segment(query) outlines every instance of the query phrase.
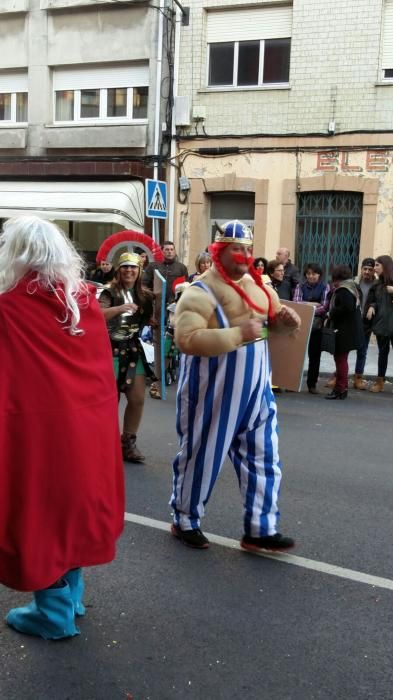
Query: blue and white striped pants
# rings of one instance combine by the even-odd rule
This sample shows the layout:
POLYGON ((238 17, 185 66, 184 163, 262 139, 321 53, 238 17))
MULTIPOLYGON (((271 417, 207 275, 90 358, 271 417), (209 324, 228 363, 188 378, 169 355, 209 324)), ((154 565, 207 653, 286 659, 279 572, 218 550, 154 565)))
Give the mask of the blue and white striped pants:
POLYGON ((223 463, 228 454, 236 470, 243 501, 245 534, 254 537, 276 534, 279 515, 277 503, 281 478, 281 468, 278 451, 276 404, 270 381, 270 365, 267 340, 243 346, 232 352, 211 358, 182 355, 177 398, 177 430, 180 440, 180 450, 173 463, 173 491, 170 503, 174 510, 174 522, 184 530, 197 528, 223 463))

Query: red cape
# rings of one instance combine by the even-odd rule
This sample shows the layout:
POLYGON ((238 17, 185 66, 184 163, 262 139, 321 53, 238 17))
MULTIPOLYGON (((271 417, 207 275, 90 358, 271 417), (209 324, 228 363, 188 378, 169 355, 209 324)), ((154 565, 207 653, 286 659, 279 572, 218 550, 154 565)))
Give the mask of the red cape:
POLYGON ((64 309, 53 293, 39 289, 30 295, 26 289, 29 278, 24 278, 15 289, 0 295, 0 582, 16 590, 33 591, 48 587, 71 568, 106 563, 115 557, 115 541, 122 531, 124 522, 124 476, 118 424, 118 404, 109 339, 103 316, 93 293, 89 293, 86 308, 81 308, 80 328, 85 331, 84 335, 71 336, 57 319, 64 317, 64 309))

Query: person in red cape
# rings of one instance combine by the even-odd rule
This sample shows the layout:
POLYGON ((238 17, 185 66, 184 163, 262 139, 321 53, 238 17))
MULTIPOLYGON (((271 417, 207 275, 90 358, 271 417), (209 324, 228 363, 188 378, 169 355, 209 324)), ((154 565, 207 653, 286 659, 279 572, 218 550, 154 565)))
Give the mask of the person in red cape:
POLYGON ((7 221, 0 237, 0 444, 0 583, 16 590, 35 592, 30 605, 10 610, 5 621, 17 631, 50 639, 57 639, 80 634, 74 617, 84 615, 82 567, 103 564, 114 559, 116 542, 122 531, 124 522, 124 480, 118 421, 117 393, 112 364, 111 349, 103 316, 95 297, 95 289, 82 280, 83 261, 63 233, 51 223, 30 215, 7 221))

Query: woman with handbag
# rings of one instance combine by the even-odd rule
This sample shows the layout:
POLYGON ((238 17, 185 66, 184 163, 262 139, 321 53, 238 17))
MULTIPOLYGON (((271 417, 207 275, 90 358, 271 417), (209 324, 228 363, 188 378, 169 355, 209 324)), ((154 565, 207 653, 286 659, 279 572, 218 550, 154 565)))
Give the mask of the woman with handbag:
POLYGON ((327 313, 329 302, 328 303, 329 285, 322 281, 322 268, 316 263, 312 263, 305 264, 304 271, 305 282, 296 286, 294 294, 293 301, 298 302, 304 301, 305 302, 313 303, 315 307, 315 312, 308 347, 308 353, 309 363, 307 375, 307 385, 309 393, 314 394, 318 394, 317 385, 319 373, 321 353, 321 344, 323 323, 327 313))
POLYGON ((360 307, 360 296, 356 283, 351 279, 352 275, 350 267, 346 265, 337 265, 332 270, 332 292, 330 300, 326 326, 336 331, 335 338, 334 358, 336 367, 336 376, 335 385, 331 392, 325 396, 326 399, 333 400, 338 399, 342 400, 347 398, 348 390, 348 355, 351 350, 360 348, 364 342, 364 336, 362 319, 360 307))
POLYGON ((132 253, 123 253, 119 258, 114 281, 109 288, 103 290, 99 300, 107 325, 112 347, 113 361, 119 396, 124 391, 127 401, 123 422, 122 444, 123 460, 131 462, 143 462, 145 458, 136 445, 137 432, 142 418, 145 396, 145 384, 146 376, 155 379, 154 374, 145 357, 139 334, 145 325, 152 325, 153 305, 153 294, 141 285, 141 274, 143 263, 139 255, 132 253))
POLYGON ((374 394, 383 391, 390 347, 393 343, 393 259, 388 255, 384 255, 376 258, 375 265, 375 269, 378 279, 370 289, 367 300, 367 308, 366 317, 371 323, 372 332, 376 335, 378 347, 378 377, 370 389, 374 394))

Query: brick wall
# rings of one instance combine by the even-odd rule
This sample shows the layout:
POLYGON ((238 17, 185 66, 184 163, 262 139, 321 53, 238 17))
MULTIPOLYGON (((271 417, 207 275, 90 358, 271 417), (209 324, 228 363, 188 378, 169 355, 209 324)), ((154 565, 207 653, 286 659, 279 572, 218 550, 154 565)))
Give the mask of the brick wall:
MULTIPOLYGON (((286 133, 327 132, 329 122, 335 119, 337 131, 357 130, 392 129, 393 86, 380 86, 380 40, 383 12, 383 0, 314 0, 294 0, 290 77, 289 89, 274 89, 206 91, 206 9, 250 5, 248 0, 190 0, 190 26, 182 28, 180 69, 178 94, 190 96, 193 105, 206 106, 207 116, 204 126, 207 134, 286 133)), ((260 0, 255 6, 263 6, 265 0, 260 0)), ((189 133, 196 133, 193 125, 189 133)))

